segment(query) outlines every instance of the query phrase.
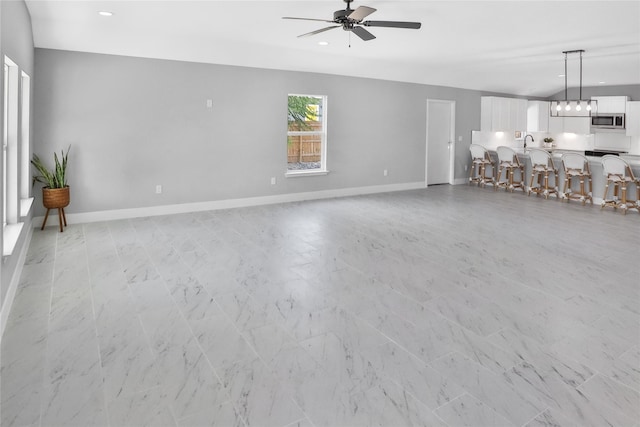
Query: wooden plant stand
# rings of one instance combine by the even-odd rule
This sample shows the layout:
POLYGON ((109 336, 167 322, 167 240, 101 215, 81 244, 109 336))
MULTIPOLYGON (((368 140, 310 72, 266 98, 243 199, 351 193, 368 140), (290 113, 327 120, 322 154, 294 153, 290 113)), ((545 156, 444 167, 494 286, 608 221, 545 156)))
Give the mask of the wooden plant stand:
POLYGON ((63 223, 66 228, 67 224, 64 208, 70 203, 70 197, 69 186, 62 188, 53 189, 46 187, 43 188, 43 205, 47 209, 41 229, 44 230, 48 217, 49 213, 51 209, 58 209, 60 232, 63 232, 63 223))

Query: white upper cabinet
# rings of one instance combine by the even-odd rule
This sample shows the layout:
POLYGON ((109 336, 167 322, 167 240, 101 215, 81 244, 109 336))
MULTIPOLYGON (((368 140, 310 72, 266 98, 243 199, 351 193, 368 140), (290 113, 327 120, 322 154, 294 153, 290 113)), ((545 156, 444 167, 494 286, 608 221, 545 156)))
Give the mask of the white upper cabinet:
POLYGON ((481 130, 486 131, 502 131, 525 130, 527 123, 527 100, 522 99, 486 96, 481 98, 481 130))
POLYGON ((626 136, 640 136, 640 101, 631 101, 626 103, 626 136))
POLYGON ((528 101, 527 106, 527 123, 526 130, 529 132, 549 132, 549 111, 550 103, 546 101, 528 101))
POLYGON ((628 100, 628 96, 602 96, 598 97, 591 97, 591 99, 597 101, 597 113, 625 113, 628 100))

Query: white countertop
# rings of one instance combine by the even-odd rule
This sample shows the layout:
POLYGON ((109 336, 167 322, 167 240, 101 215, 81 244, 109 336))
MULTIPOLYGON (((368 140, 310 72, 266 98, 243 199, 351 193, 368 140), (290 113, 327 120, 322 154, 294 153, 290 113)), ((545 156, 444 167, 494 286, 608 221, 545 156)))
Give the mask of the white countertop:
MULTIPOLYGON (((635 172, 636 168, 640 168, 640 155, 628 154, 621 154, 620 157, 629 163, 633 168, 635 172)), ((551 152, 554 159, 560 159, 563 153, 572 152, 576 152, 584 155, 585 150, 576 150, 557 148, 549 148, 551 149, 542 148, 551 152)), ((514 150, 520 157, 525 158, 529 158, 528 151, 529 153, 529 149, 519 148, 514 148, 514 150)), ((595 156, 586 156, 591 164, 602 164, 601 157, 595 156)), ((488 149, 489 152, 495 153, 495 149, 488 149)), ((532 147, 535 148, 541 148, 539 147, 532 147)))

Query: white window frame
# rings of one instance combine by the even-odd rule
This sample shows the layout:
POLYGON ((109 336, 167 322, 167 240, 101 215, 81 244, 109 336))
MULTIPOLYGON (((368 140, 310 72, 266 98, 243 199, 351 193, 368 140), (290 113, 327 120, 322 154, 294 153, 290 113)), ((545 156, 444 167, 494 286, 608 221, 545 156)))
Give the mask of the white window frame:
POLYGON ((26 217, 30 210, 34 199, 31 195, 30 162, 30 135, 31 101, 31 83, 30 76, 22 70, 21 75, 21 90, 20 88, 21 104, 20 137, 20 169, 19 186, 20 208, 20 217, 26 217))
POLYGON ((19 128, 20 108, 19 103, 20 81, 20 70, 16 63, 4 55, 3 68, 3 100, 4 108, 3 120, 2 165, 3 182, 2 195, 2 236, 3 256, 11 255, 16 245, 22 229, 23 223, 18 222, 19 216, 19 189, 18 172, 19 128))
POLYGON ((325 175, 329 173, 327 166, 327 133, 328 111, 327 95, 301 94, 297 94, 291 93, 287 96, 295 96, 321 98, 322 100, 322 129, 319 131, 291 131, 287 130, 287 141, 289 136, 319 135, 321 138, 321 155, 320 168, 305 170, 287 170, 285 174, 286 177, 297 177, 306 176, 325 175))

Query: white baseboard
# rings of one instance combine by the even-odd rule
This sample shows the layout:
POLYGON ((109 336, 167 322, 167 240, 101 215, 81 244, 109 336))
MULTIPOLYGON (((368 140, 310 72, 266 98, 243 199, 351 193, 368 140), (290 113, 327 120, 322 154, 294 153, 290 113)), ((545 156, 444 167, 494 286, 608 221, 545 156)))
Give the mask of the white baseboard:
POLYGON ((468 184, 469 182, 468 176, 464 178, 460 178, 454 179, 454 185, 468 184))
POLYGON ((12 305, 22 273, 27 253, 33 233, 33 227, 29 226, 26 226, 27 234, 25 242, 20 252, 15 271, 12 277, 0 311, 0 344, 2 339, 2 338, 12 305))
MULTIPOLYGON (((370 186, 308 192, 294 193, 266 196, 180 204, 146 207, 142 208, 120 209, 82 213, 66 214, 67 223, 85 223, 134 218, 140 217, 155 216, 244 207, 322 199, 362 195, 389 192, 402 191, 425 188, 425 183, 422 181, 407 183, 370 186)), ((50 214, 47 222, 48 226, 59 226, 58 216, 50 214)), ((40 226, 44 218, 42 215, 33 219, 33 227, 40 226)))

